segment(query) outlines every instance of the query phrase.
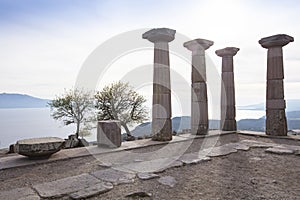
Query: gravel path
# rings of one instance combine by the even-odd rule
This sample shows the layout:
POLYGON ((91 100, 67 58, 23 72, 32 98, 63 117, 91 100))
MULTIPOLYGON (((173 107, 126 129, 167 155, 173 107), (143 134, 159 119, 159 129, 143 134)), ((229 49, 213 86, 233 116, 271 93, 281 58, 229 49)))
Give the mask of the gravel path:
MULTIPOLYGON (((147 192, 152 194, 151 198, 147 197, 139 199, 298 199, 300 195, 300 157, 296 155, 279 155, 266 153, 264 148, 253 148, 248 151, 239 151, 226 156, 218 157, 214 157, 211 161, 169 169, 157 175, 161 177, 170 176, 176 179, 176 184, 172 187, 160 184, 157 179, 143 180, 136 178, 134 183, 114 186, 114 190, 89 199, 131 199, 125 197, 126 194, 139 191, 147 192)), ((81 174, 92 172, 106 168, 99 165, 100 161, 91 155, 85 157, 53 162, 47 164, 37 165, 19 168, 0 170, 0 190, 9 190, 33 185, 39 183, 47 182, 81 174)), ((201 145, 212 143, 216 146, 248 139, 281 144, 296 145, 300 146, 300 141, 271 139, 231 134, 207 140, 200 139, 194 140, 192 144, 188 144, 185 151, 187 153, 200 151, 201 145)), ((155 152, 164 146, 151 146, 149 147, 132 150, 132 153, 142 154, 148 152, 155 152)), ((115 158, 117 154, 111 154, 111 159, 115 158)))

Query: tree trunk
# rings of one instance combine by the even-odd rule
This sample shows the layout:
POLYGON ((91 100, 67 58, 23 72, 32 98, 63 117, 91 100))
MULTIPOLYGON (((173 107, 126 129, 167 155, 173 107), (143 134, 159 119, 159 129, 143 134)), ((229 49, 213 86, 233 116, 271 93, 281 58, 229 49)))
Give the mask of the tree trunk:
POLYGON ((78 120, 77 122, 76 126, 77 125, 76 133, 76 137, 78 140, 79 136, 80 122, 78 120))
POLYGON ((127 137, 132 137, 131 133, 128 128, 126 124, 127 123, 121 123, 121 124, 125 130, 127 135, 127 137))

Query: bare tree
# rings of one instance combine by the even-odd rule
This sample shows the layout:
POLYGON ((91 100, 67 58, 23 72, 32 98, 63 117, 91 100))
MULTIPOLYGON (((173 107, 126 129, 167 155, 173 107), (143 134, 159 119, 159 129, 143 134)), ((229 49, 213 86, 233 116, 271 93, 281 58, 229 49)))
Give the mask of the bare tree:
POLYGON ((146 107, 143 105, 146 101, 146 99, 135 91, 133 89, 128 83, 117 82, 103 88, 103 90, 96 93, 95 97, 96 101, 96 107, 98 110, 98 114, 97 116, 99 120, 118 120, 121 122, 121 126, 125 129, 128 138, 131 138, 132 136, 129 130, 128 126, 137 123, 141 123, 147 119, 148 113, 146 107))
POLYGON ((75 89, 73 90, 69 90, 65 91, 65 93, 60 96, 58 96, 53 100, 49 104, 51 111, 51 116, 56 120, 62 120, 66 126, 67 125, 75 123, 76 125, 76 134, 77 139, 81 134, 81 136, 86 135, 86 131, 89 126, 85 126, 90 122, 91 122, 93 118, 92 114, 93 108, 93 100, 91 92, 86 91, 82 89, 75 89), (80 132, 82 129, 84 133, 80 134, 80 132), (81 127, 81 125, 84 126, 85 127, 81 127))

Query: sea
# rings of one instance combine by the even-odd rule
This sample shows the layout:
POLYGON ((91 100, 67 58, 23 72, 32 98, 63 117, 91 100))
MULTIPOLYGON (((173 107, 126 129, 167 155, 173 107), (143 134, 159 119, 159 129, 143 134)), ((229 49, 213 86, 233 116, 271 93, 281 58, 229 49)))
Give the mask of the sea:
MULTIPOLYGON (((21 108, 16 109, 0 109, 0 149, 4 148, 8 148, 9 145, 16 143, 17 140, 29 138, 42 137, 54 137, 67 138, 70 134, 74 133, 75 125, 64 126, 63 122, 54 120, 50 114, 50 108, 21 108)), ((245 119, 257 119, 265 115, 265 111, 249 110, 237 110, 236 120, 245 119)), ((91 135, 85 137, 86 140, 91 142, 96 140, 96 129, 91 131, 91 135)))

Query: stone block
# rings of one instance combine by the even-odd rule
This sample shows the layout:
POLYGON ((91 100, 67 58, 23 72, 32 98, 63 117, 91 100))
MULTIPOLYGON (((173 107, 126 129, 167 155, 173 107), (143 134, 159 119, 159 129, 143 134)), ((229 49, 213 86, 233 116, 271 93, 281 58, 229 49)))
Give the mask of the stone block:
POLYGON ((110 183, 106 182, 102 182, 97 184, 80 190, 70 194, 69 197, 72 199, 84 199, 97 195, 102 194, 109 191, 113 189, 113 185, 110 183))
POLYGON ((168 141, 172 140, 172 125, 171 120, 170 118, 164 119, 162 119, 154 118, 152 122, 152 140, 157 141, 168 141))
POLYGON ((120 147, 121 145, 122 140, 121 133, 121 125, 120 121, 114 120, 108 120, 106 121, 98 121, 97 130, 97 140, 98 146, 113 148, 120 147))
POLYGON ((268 57, 267 64, 268 65, 267 70, 267 80, 282 79, 284 78, 283 61, 282 55, 277 57, 268 57))
POLYGON ((285 100, 283 99, 267 99, 266 104, 266 106, 267 110, 272 109, 276 110, 279 109, 285 109, 286 107, 285 100))
POLYGON ((221 120, 220 124, 221 130, 226 131, 235 131, 237 130, 236 121, 237 120, 221 120))
POLYGON ((26 156, 30 158, 30 159, 47 158, 51 156, 53 154, 59 151, 63 148, 64 144, 65 141, 63 139, 55 137, 45 137, 41 138, 37 138, 27 139, 17 141, 16 146, 15 144, 15 149, 18 154, 26 156))
POLYGON ((282 136, 286 136, 287 134, 287 124, 285 110, 273 110, 271 109, 266 111, 266 133, 267 135, 282 136))
POLYGON ((283 80, 267 80, 267 99, 284 99, 284 87, 283 80))
POLYGON ((192 100, 194 102, 207 102, 207 86, 205 82, 199 82, 197 83, 192 83, 192 90, 191 88, 192 100))
POLYGON ((136 175, 134 173, 130 173, 108 168, 110 169, 99 170, 92 173, 92 175, 99 179, 103 181, 113 183, 111 184, 116 185, 128 183, 133 183, 136 175))
POLYGON ((34 190, 30 188, 25 187, 23 188, 19 188, 11 190, 5 191, 0 191, 0 198, 4 200, 40 200, 40 197, 36 194, 34 190))
POLYGON ((74 176, 61 179, 55 181, 38 184, 33 186, 33 187, 38 193, 42 198, 59 198, 69 194, 74 193, 87 188, 92 187, 97 184, 101 183, 101 181, 94 177, 88 174, 82 174, 80 175, 74 176))

